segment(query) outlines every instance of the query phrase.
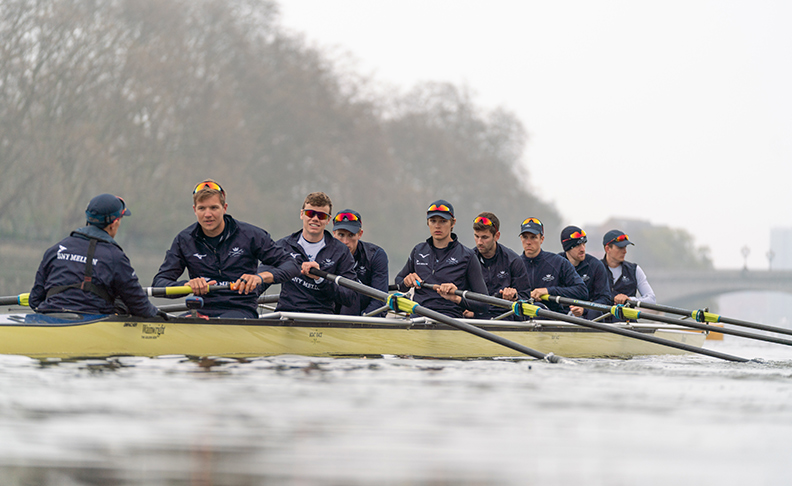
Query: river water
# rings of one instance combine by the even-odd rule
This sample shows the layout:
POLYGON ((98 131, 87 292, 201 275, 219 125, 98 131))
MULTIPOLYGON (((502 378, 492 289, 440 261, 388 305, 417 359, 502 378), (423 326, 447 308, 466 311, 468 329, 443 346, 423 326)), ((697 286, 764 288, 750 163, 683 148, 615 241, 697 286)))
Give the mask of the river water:
POLYGON ((528 359, 501 360, 335 359, 283 356, 248 360, 194 360, 180 356, 44 362, 17 356, 0 356, 0 484, 5 485, 519 485, 672 485, 681 484, 788 485, 792 479, 792 348, 726 336, 726 341, 708 341, 706 347, 759 361, 737 364, 702 356, 657 356, 626 360, 592 359, 557 365, 528 359))

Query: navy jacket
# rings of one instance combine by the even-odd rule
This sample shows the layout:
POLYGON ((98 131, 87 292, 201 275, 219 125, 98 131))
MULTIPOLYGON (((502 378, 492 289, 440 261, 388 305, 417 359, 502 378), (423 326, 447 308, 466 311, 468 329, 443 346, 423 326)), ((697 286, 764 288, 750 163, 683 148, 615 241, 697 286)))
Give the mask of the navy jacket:
MULTIPOLYGON (((358 294, 353 290, 338 285, 327 279, 316 280, 298 273, 289 280, 282 283, 278 304, 275 310, 280 311, 321 313, 330 314, 334 313, 336 302, 343 306, 353 307, 359 304, 358 294)), ((347 246, 333 237, 331 233, 325 230, 324 235, 325 247, 320 250, 315 259, 321 270, 353 280, 358 279, 354 270, 354 260, 347 246)), ((302 229, 278 241, 278 245, 286 250, 296 264, 298 268, 305 262, 310 261, 303 249, 298 243, 302 229)))
POLYGON ((603 257, 602 263, 606 268, 609 282, 612 282, 612 298, 619 294, 624 294, 630 297, 636 296, 638 291, 636 270, 637 268, 637 264, 632 262, 624 261, 622 263, 622 275, 613 283, 613 276, 604 258, 603 257))
MULTIPOLYGON (((527 258, 523 252, 520 257, 526 268, 531 289, 542 288, 547 288, 549 294, 582 300, 587 300, 588 294, 585 283, 566 257, 562 257, 557 254, 543 250, 534 258, 527 258)), ((564 307, 552 302, 546 302, 549 309, 555 312, 567 313, 564 307)))
MULTIPOLYGON (((185 285, 191 279, 201 277, 223 284, 235 282, 242 274, 253 274, 257 272, 259 261, 271 266, 270 270, 274 277, 274 283, 283 283, 299 273, 299 268, 283 249, 275 245, 269 234, 265 230, 244 222, 238 221, 228 214, 224 215, 225 227, 222 239, 216 249, 208 243, 202 229, 197 222, 180 232, 173 241, 171 248, 166 253, 165 259, 151 284, 156 287, 185 285), (189 279, 179 280, 186 267, 189 279)), ((257 318, 257 293, 241 294, 233 290, 219 290, 203 295, 204 307, 201 312, 211 316, 236 315, 253 318, 257 318)))
MULTIPOLYGON (((380 247, 374 244, 358 240, 357 253, 353 255, 355 272, 360 283, 388 293, 388 258, 386 252, 380 247)), ((383 302, 361 294, 357 305, 351 306, 337 305, 340 314, 361 316, 384 306, 383 302)))
MULTIPOLYGON (((433 245, 431 237, 414 247, 404 267, 395 278, 395 282, 401 292, 405 292, 410 289, 403 284, 404 278, 411 273, 416 273, 423 282, 433 284, 454 283, 459 290, 468 290, 478 293, 487 294, 487 287, 483 277, 481 266, 473 250, 466 247, 457 241, 457 235, 452 233, 452 242, 445 249, 436 249, 433 245)), ((445 299, 432 289, 415 288, 414 301, 421 305, 451 317, 461 318, 464 309, 470 310, 474 312, 484 312, 488 305, 472 301, 463 298, 459 305, 445 299)))
MULTIPOLYGON (((522 300, 529 300, 531 289, 525 266, 517 253, 501 244, 497 244, 494 258, 488 262, 482 257, 477 248, 474 251, 482 267, 482 271, 489 295, 499 298, 503 298, 499 291, 508 287, 515 288, 518 292, 518 298, 522 300)), ((490 319, 498 316, 508 311, 508 309, 488 305, 485 311, 476 313, 475 318, 490 319)))
POLYGON ((107 232, 94 226, 89 225, 74 231, 66 238, 46 251, 36 274, 34 285, 30 293, 29 300, 30 307, 39 312, 69 311, 92 314, 114 314, 114 304, 94 293, 77 288, 71 288, 47 297, 47 292, 54 287, 84 282, 85 265, 90 239, 98 239, 93 259, 92 282, 106 291, 112 299, 120 298, 128 308, 131 314, 146 317, 153 317, 158 310, 152 305, 140 285, 136 274, 123 250, 107 232))
MULTIPOLYGON (((592 302, 610 306, 613 305, 611 290, 611 278, 603 263, 590 254, 586 254, 584 260, 575 269, 581 277, 586 285, 589 297, 588 300, 592 302)), ((587 319, 592 320, 600 316, 602 312, 587 308, 584 312, 583 317, 587 319)), ((560 256, 567 259, 566 255, 563 251, 560 256)))

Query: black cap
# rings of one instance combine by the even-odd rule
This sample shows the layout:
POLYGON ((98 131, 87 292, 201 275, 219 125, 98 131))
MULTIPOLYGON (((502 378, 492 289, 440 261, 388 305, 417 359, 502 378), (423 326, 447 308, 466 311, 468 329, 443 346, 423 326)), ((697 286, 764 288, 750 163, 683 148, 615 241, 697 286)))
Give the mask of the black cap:
POLYGON ((333 230, 346 230, 356 235, 360 230, 362 226, 361 218, 359 213, 350 209, 345 209, 338 212, 333 219, 333 230))
POLYGON ((603 238, 603 246, 607 246, 607 245, 612 243, 621 248, 623 248, 629 245, 634 245, 629 239, 628 235, 619 230, 614 229, 607 232, 603 238))
POLYGON ((531 217, 526 219, 522 222, 520 230, 520 234, 527 232, 539 235, 544 235, 544 230, 543 225, 540 220, 536 218, 531 217))
POLYGON ((585 244, 587 241, 586 233, 580 228, 576 226, 568 226, 561 231, 561 242, 565 252, 581 244, 585 244))
POLYGON ((428 219, 434 216, 440 216, 447 220, 454 219, 454 209, 452 205, 448 202, 442 199, 436 201, 431 204, 427 210, 427 219, 428 219))
POLYGON ((86 211, 86 218, 88 224, 104 227, 122 216, 131 216, 131 211, 127 208, 123 199, 119 197, 109 194, 102 194, 95 197, 90 201, 86 211))

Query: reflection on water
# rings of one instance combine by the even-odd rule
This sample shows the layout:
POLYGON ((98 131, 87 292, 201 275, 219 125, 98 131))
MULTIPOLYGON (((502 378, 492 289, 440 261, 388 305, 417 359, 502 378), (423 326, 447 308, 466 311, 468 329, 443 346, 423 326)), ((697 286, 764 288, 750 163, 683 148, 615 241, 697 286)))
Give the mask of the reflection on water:
POLYGON ((764 360, 744 364, 723 362, 699 356, 651 357, 628 360, 579 360, 571 364, 551 364, 529 360, 496 360, 330 359, 287 356, 246 360, 189 358, 178 356, 74 361, 43 361, 0 355, 0 483, 14 485, 273 485, 423 485, 558 484, 565 485, 692 484, 787 484, 791 467, 786 464, 792 450, 792 349, 780 346, 745 344, 729 340, 712 344, 720 351, 764 360))

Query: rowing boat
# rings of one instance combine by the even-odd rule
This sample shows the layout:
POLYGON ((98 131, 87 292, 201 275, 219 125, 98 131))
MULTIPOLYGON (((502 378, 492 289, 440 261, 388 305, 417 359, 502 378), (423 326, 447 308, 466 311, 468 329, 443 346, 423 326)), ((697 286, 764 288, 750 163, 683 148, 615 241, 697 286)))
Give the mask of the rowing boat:
MULTIPOLYGON (((186 355, 190 356, 251 357, 290 354, 333 357, 390 355, 439 358, 474 358, 525 357, 522 353, 426 318, 390 317, 361 317, 285 312, 261 314, 260 319, 241 319, 178 317, 168 320, 139 318, 130 316, 83 316, 76 314, 50 314, 18 313, 0 314, 0 353, 42 358, 56 357, 69 359, 90 357, 186 355)), ((644 355, 685 354, 677 349, 563 322, 540 320, 521 322, 468 319, 464 321, 528 347, 566 357, 583 358, 609 357, 626 358, 644 355)), ((670 325, 631 323, 618 326, 698 347, 703 345, 705 334, 670 325)))

